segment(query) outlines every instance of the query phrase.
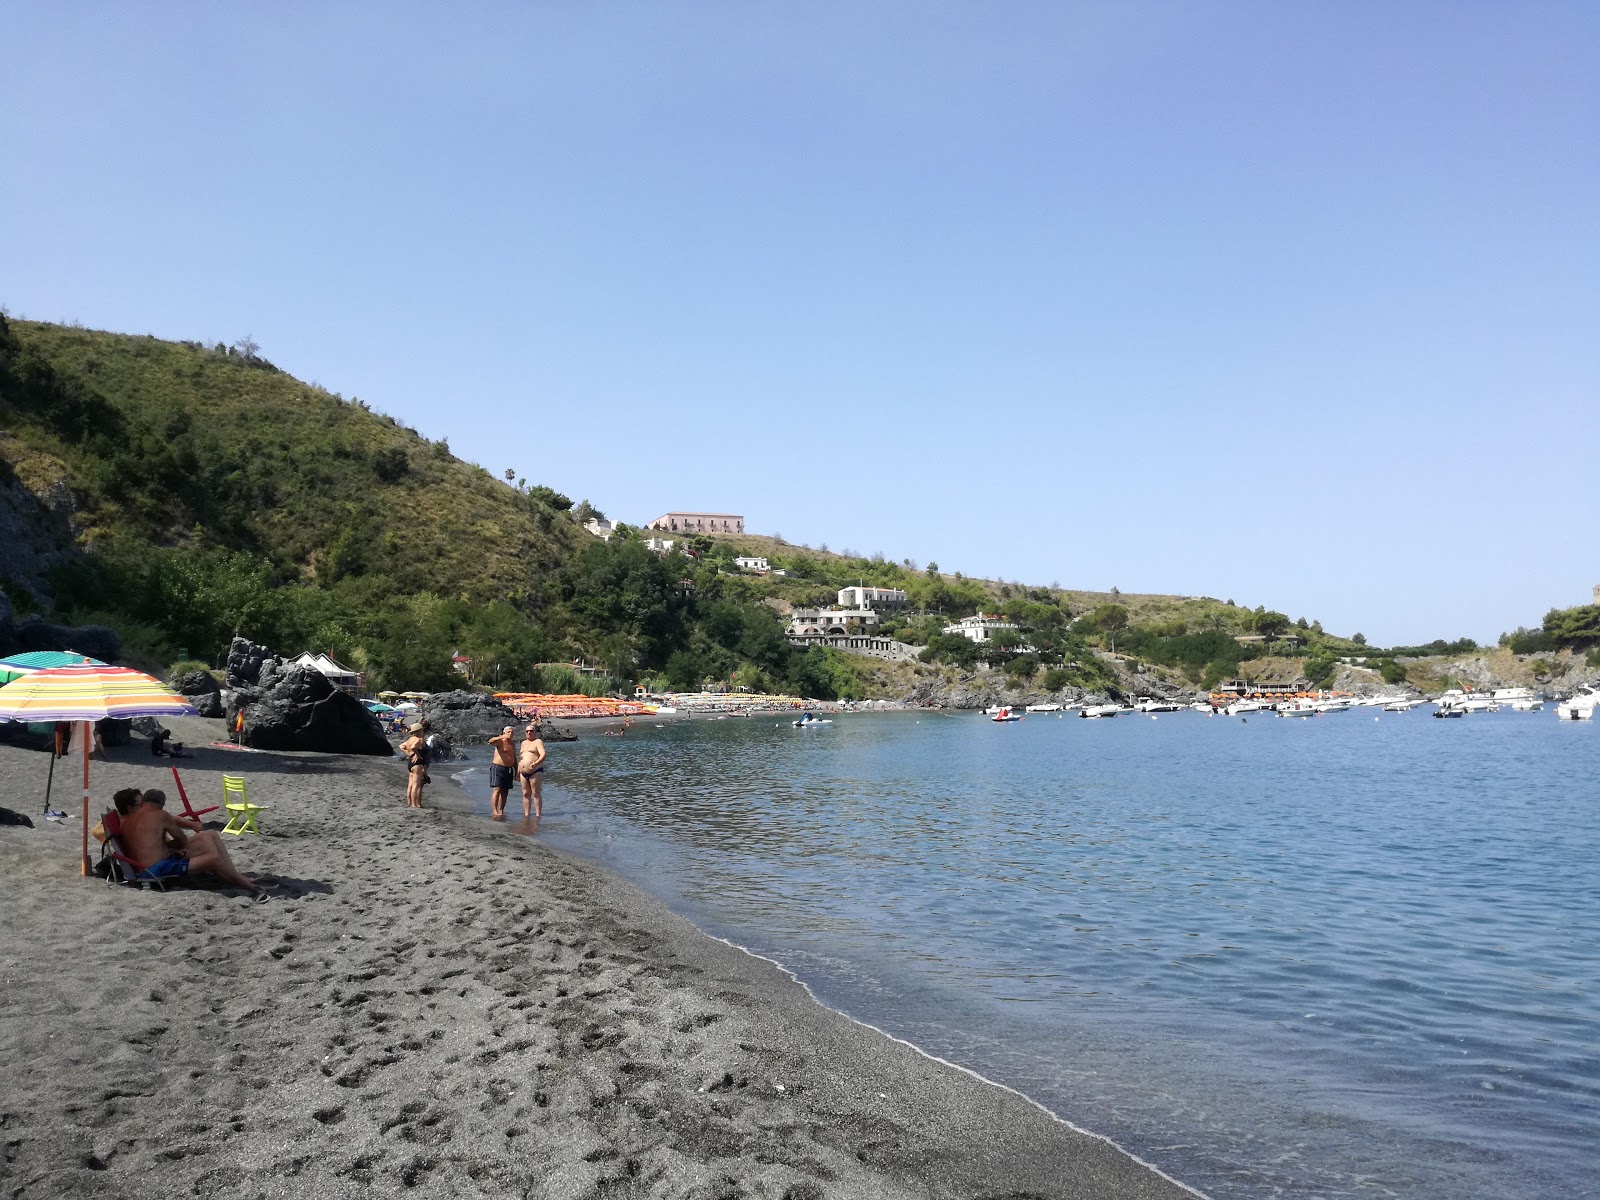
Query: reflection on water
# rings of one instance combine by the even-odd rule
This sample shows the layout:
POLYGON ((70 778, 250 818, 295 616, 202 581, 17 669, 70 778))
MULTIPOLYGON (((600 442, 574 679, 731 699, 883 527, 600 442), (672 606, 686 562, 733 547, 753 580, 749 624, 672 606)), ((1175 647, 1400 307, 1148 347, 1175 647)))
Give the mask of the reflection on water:
POLYGON ((602 861, 655 892, 707 929, 776 958, 805 978, 826 1002, 1020 1088, 1075 1122, 1105 1133, 1215 1196, 1321 1195, 1368 1190, 1434 1198, 1593 1195, 1581 1168, 1599 1138, 1596 1032, 1600 1009, 1600 869, 1596 847, 1600 738, 1540 715, 1503 713, 1454 722, 1358 711, 1310 721, 1208 719, 1195 713, 1094 723, 1039 716, 1011 727, 953 714, 860 716, 808 731, 760 720, 700 721, 555 747, 542 836, 602 861))

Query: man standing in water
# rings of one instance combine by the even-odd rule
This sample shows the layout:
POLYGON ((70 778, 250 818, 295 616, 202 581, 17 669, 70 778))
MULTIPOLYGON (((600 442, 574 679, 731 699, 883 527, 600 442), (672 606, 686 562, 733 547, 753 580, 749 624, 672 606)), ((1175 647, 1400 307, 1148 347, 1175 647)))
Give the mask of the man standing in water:
POLYGON ((525 818, 531 816, 536 818, 542 815, 542 775, 544 771, 547 751, 541 737, 536 719, 530 719, 519 751, 518 768, 524 805, 525 818))
POLYGON ((492 817, 503 818, 508 794, 513 782, 513 771, 516 761, 514 726, 505 726, 499 736, 487 740, 493 751, 493 759, 490 768, 490 780, 492 799, 492 817))

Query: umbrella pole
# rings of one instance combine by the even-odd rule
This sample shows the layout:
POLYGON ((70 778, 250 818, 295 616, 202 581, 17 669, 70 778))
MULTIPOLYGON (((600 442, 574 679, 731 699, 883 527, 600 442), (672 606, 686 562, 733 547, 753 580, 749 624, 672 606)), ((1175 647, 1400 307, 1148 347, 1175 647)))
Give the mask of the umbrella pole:
POLYGON ((92 724, 85 721, 83 731, 83 772, 81 837, 82 843, 82 875, 89 876, 92 870, 88 849, 88 840, 90 753, 92 745, 92 724))
POLYGON ((49 802, 53 781, 54 764, 61 752, 61 739, 59 725, 52 730, 51 759, 47 775, 47 786, 44 804, 44 811, 47 815, 49 811, 49 802))

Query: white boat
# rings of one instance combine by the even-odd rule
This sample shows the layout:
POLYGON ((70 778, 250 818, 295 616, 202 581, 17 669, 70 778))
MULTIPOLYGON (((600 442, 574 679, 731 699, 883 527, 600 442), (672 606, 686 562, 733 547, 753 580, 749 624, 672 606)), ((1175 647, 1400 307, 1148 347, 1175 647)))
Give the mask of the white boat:
POLYGON ((1093 719, 1116 717, 1123 709, 1116 704, 1086 706, 1077 713, 1080 718, 1093 719))
POLYGON ((1389 701, 1383 705, 1383 712, 1407 712, 1428 702, 1423 698, 1403 698, 1389 701))
POLYGON ((1498 711, 1500 706, 1493 693, 1482 693, 1466 692, 1460 689, 1450 689, 1441 695, 1436 703, 1442 706, 1448 706, 1466 713, 1498 711))
POLYGON ((1596 705, 1600 703, 1600 690, 1593 686, 1582 686, 1573 697, 1557 706, 1558 719, 1575 721, 1592 719, 1596 705))
POLYGON ((1306 717, 1314 717, 1322 715, 1322 710, 1317 701, 1305 700, 1296 700, 1278 706, 1276 711, 1278 716, 1283 718, 1306 717))
POLYGON ((1214 712, 1214 706, 1208 701, 1195 701, 1188 706, 1193 711, 1208 713, 1214 712))
POLYGON ((1273 711, 1277 705, 1266 701, 1242 700, 1230 704, 1223 710, 1225 714, 1231 716, 1273 711))
POLYGON ((1513 711, 1526 712, 1537 712, 1542 711, 1544 701, 1530 698, 1519 698, 1511 700, 1511 707, 1513 711))
POLYGON ((1063 705, 1054 703, 1046 703, 1026 706, 1025 711, 1028 713, 1035 713, 1058 712, 1063 711, 1063 705))
POLYGON ((1181 711, 1184 706, 1176 702, 1149 697, 1140 697, 1133 706, 1136 711, 1143 713, 1165 713, 1181 711))
POLYGON ((1011 708, 1007 706, 1001 706, 990 719, 995 722, 1011 722, 1023 720, 1023 717, 1013 712, 1011 708))

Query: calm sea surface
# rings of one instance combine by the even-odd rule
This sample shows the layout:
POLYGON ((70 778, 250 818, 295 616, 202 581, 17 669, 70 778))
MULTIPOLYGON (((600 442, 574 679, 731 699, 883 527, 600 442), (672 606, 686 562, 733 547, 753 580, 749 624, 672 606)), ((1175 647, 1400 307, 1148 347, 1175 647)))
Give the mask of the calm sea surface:
MULTIPOLYGON (((1600 1196, 1600 729, 1512 711, 1440 722, 1425 709, 1402 715, 1360 710, 1308 720, 1213 718, 1189 712, 1098 721, 1040 715, 1006 726, 969 714, 854 714, 806 731, 772 719, 699 720, 554 746, 541 837, 626 875, 707 930, 783 963, 829 1005, 1020 1090, 1071 1122, 1107 1136, 1212 1197, 1568 1198, 1600 1196)), ((484 772, 469 772, 468 793, 486 797, 484 772)))

